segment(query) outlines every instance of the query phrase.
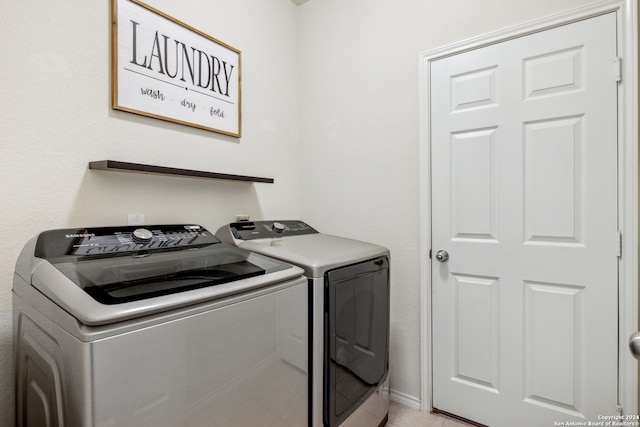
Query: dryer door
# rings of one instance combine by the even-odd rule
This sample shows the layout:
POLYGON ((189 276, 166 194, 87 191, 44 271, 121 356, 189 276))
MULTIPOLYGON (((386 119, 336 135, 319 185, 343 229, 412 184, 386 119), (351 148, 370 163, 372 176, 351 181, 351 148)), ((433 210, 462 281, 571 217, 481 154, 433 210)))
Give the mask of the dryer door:
POLYGON ((324 388, 325 400, 324 417, 325 425, 337 426, 366 400, 386 378, 388 370, 389 326, 389 261, 385 256, 364 262, 336 269, 327 273, 325 283, 325 330, 329 333, 325 336, 324 375, 325 381, 324 388))

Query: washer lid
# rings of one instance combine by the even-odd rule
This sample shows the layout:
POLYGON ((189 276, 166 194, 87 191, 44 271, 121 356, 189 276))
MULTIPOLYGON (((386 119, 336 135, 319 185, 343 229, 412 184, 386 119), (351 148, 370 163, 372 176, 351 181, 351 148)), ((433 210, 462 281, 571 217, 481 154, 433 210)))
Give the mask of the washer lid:
POLYGON ((265 269, 249 261, 249 253, 221 244, 216 244, 191 249, 187 251, 183 250, 93 259, 81 259, 76 261, 51 263, 71 281, 101 304, 118 304, 217 285, 266 274, 265 269))
POLYGON ((294 277, 300 277, 302 271, 288 264, 223 244, 209 232, 200 226, 172 226, 149 226, 136 237, 136 227, 114 227, 56 230, 40 233, 30 251, 26 246, 21 256, 31 258, 30 264, 19 260, 18 266, 31 264, 34 269, 28 274, 17 272, 51 300, 85 324, 102 324, 208 299, 213 299, 271 284, 294 277))

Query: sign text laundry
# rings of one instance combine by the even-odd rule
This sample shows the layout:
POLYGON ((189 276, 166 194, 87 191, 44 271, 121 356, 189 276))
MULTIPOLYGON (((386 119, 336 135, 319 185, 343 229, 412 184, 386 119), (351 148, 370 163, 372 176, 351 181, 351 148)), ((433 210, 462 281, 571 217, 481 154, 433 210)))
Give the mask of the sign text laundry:
POLYGON ((132 53, 131 64, 153 71, 154 70, 163 75, 200 88, 206 89, 224 96, 229 97, 230 84, 235 67, 211 53, 208 53, 165 35, 156 31, 150 44, 139 46, 138 29, 140 23, 131 20, 132 28, 132 53))

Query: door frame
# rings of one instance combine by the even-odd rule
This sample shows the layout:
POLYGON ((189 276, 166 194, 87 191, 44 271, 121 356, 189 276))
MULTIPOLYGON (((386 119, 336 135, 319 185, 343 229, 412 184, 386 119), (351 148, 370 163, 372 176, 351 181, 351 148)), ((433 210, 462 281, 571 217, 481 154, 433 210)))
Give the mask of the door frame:
POLYGON ((420 186, 420 275, 421 379, 421 411, 428 412, 432 410, 432 377, 431 304, 431 262, 429 256, 431 248, 431 220, 430 121, 430 68, 432 62, 447 57, 607 13, 615 12, 617 16, 618 56, 622 58, 621 65, 622 80, 618 90, 618 223, 623 235, 621 246, 622 255, 619 261, 619 361, 618 378, 619 382, 618 401, 624 414, 638 414, 638 363, 630 353, 628 345, 629 336, 639 329, 638 254, 639 208, 638 153, 638 8, 635 0, 602 0, 583 7, 547 17, 419 54, 419 102, 420 186))

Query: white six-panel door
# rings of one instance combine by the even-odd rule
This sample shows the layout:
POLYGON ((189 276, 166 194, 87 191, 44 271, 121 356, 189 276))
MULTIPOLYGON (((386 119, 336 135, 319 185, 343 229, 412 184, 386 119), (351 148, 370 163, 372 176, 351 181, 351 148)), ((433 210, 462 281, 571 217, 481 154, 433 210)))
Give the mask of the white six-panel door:
POLYGON ((617 151, 616 15, 611 13, 437 60, 431 64, 431 90, 432 274, 433 407, 490 426, 553 426, 555 422, 598 420, 598 416, 616 415, 618 354, 617 151), (439 262, 435 255, 440 250, 448 252, 449 261, 439 262))

